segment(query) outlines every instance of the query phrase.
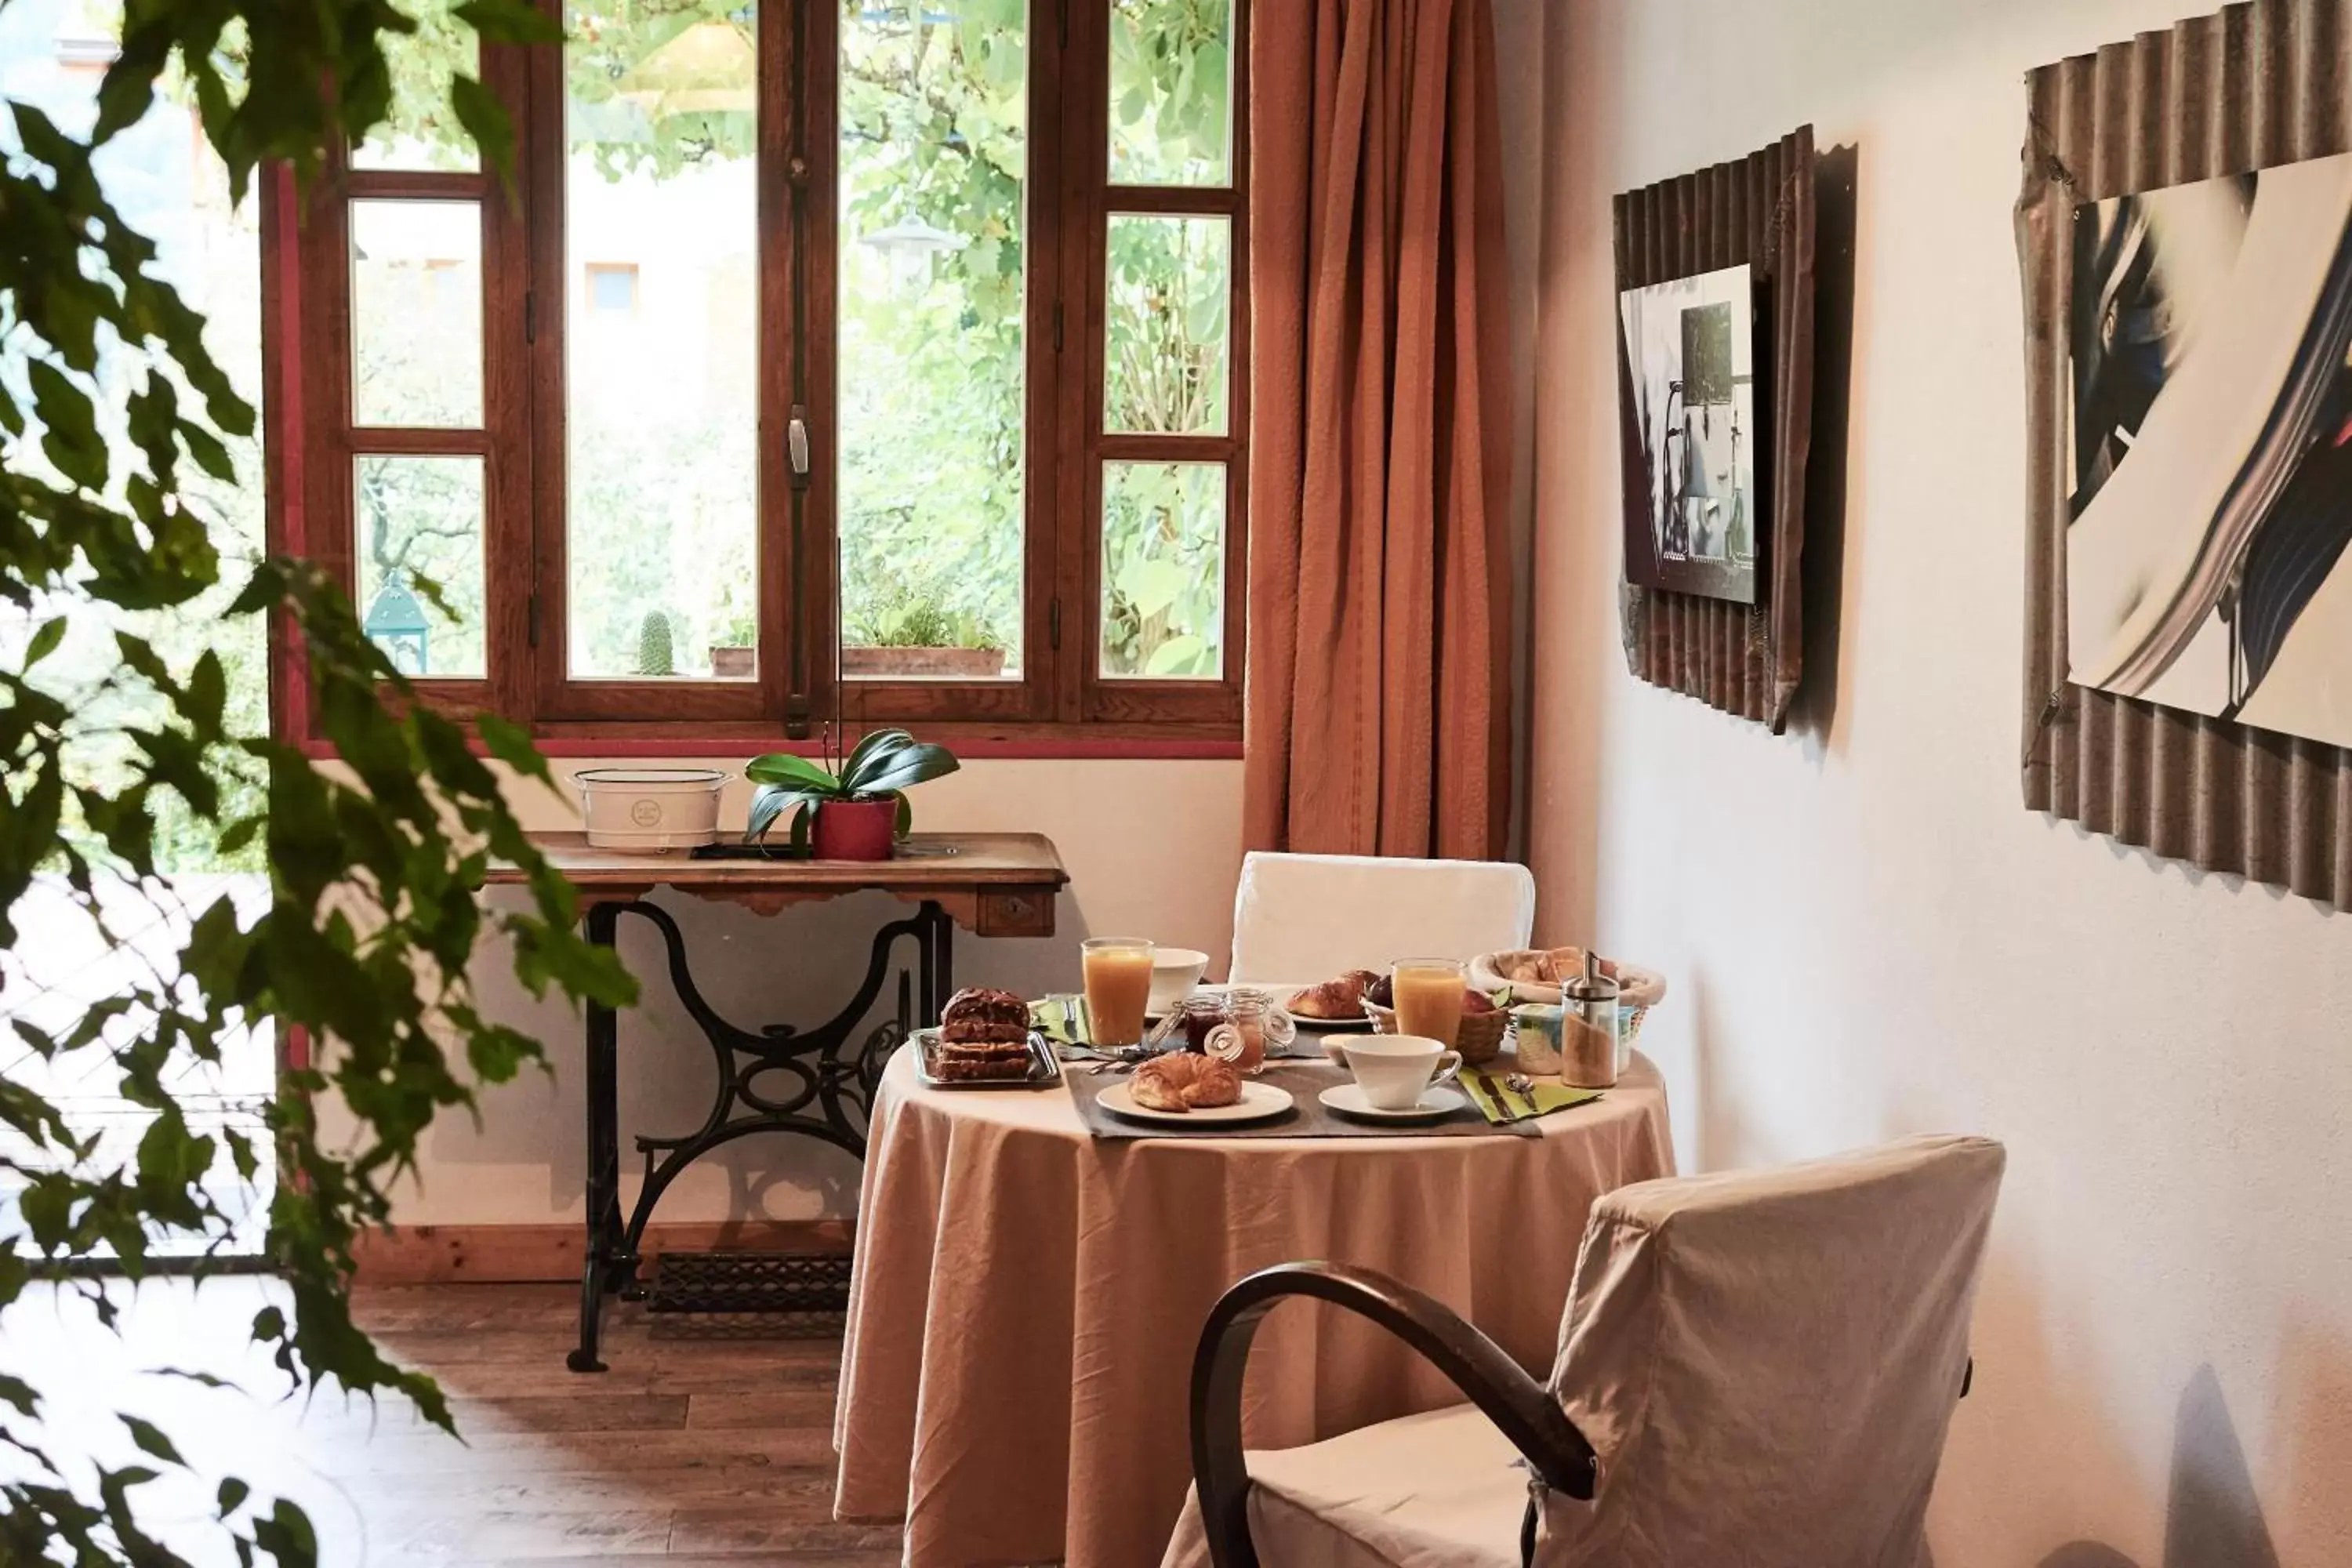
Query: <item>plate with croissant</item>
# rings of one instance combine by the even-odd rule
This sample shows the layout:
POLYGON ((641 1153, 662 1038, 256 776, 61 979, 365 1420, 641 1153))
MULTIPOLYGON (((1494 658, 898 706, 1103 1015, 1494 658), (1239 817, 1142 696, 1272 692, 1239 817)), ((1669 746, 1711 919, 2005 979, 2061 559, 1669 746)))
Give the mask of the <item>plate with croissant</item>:
POLYGON ((1369 1029, 1372 1024, 1363 1006, 1368 996, 1383 977, 1372 970, 1354 970, 1293 993, 1284 1005, 1301 1026, 1326 1031, 1369 1029))
POLYGON ((1279 1116, 1293 1107, 1293 1095, 1280 1088, 1246 1079, 1228 1062, 1180 1050, 1149 1059, 1137 1068, 1130 1079, 1102 1090, 1097 1103, 1116 1114, 1135 1121, 1196 1125, 1254 1122, 1279 1116))

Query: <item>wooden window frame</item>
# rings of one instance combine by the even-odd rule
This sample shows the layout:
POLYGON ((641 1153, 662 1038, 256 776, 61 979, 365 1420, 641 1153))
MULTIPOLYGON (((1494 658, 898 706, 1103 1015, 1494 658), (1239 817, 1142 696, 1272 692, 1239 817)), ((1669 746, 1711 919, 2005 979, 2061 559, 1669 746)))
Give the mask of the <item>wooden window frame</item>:
POLYGON ((274 344, 268 356, 308 387, 299 414, 301 545, 357 595, 353 462, 369 455, 477 455, 485 461, 485 678, 420 679, 420 699, 457 716, 493 710, 568 750, 697 745, 720 751, 817 740, 833 716, 850 728, 904 722, 942 738, 1089 753, 1127 742, 1216 749, 1239 742, 1245 659, 1249 322, 1246 0, 1234 4, 1229 184, 1213 186, 1109 184, 1109 0, 1034 0, 1029 54, 1032 131, 1024 219, 1026 458, 1022 678, 999 681, 840 680, 836 675, 838 455, 835 258, 838 253, 838 160, 806 151, 837 147, 839 5, 771 0, 758 7, 758 601, 762 629, 752 681, 573 679, 566 672, 565 350, 571 268, 588 258, 565 255, 562 58, 555 46, 484 47, 482 78, 510 108, 517 133, 512 186, 490 174, 354 169, 341 150, 299 201, 289 181, 264 184, 265 223, 298 213, 290 310, 271 315, 265 331, 299 321, 298 342, 274 344), (483 216, 483 425, 477 429, 367 428, 353 424, 349 204, 369 198, 477 201, 483 216), (1108 219, 1125 214, 1219 216, 1232 224, 1227 427, 1221 437, 1106 433, 1104 391, 1108 219), (1223 463, 1226 479, 1223 673, 1216 680, 1108 679, 1100 676, 1103 465, 1122 460, 1223 463), (809 472, 796 486, 787 446, 795 415, 805 422, 809 472))

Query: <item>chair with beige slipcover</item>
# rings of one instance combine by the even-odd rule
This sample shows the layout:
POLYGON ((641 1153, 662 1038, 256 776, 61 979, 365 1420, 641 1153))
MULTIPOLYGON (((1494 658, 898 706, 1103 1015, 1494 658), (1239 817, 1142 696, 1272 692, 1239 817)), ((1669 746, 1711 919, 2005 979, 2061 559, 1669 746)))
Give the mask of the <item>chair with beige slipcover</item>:
POLYGON ((1478 954, 1525 948, 1532 931, 1536 886, 1527 867, 1514 863, 1253 851, 1244 859, 1236 892, 1230 981, 1307 984, 1355 968, 1381 969, 1403 957, 1471 958, 1478 954))
POLYGON ((1193 1368, 1194 1484, 1164 1568, 1507 1568, 1529 1561, 1545 1568, 1914 1568, 1924 1554, 1923 1521, 1954 1403, 1966 1390, 1969 1313, 2005 1155, 1999 1143, 1969 1137, 1917 1137, 1851 1154, 1770 1170, 1642 1182, 1593 1204, 1549 1386, 1538 1384, 1497 1347, 1434 1300, 1370 1271, 1308 1262, 1263 1270, 1232 1289, 1211 1314, 1193 1368), (1238 1410, 1249 1342, 1266 1310, 1291 1294, 1349 1309, 1383 1325, 1442 1369, 1474 1403, 1399 1418, 1290 1451, 1241 1453, 1238 1410))

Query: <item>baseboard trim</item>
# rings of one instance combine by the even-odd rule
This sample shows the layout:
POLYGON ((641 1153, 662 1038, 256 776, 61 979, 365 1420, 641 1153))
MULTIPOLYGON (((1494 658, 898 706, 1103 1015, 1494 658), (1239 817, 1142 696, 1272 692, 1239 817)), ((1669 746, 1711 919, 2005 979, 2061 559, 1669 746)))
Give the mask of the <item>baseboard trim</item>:
MULTIPOLYGON (((364 1286, 483 1283, 578 1282, 583 1268, 584 1226, 570 1224, 442 1225, 400 1227, 363 1234, 356 1247, 354 1283, 364 1286)), ((845 1220, 779 1221, 764 1220, 657 1223, 648 1226, 643 1247, 648 1259, 665 1251, 756 1250, 846 1254, 851 1249, 853 1226, 845 1220)))

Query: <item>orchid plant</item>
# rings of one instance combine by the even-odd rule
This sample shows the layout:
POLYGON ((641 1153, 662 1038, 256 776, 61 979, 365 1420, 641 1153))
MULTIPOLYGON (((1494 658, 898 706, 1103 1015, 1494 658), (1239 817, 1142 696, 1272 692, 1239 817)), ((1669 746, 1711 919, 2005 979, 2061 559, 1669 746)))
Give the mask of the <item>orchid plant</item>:
POLYGON ((752 760, 745 768, 745 777, 759 785, 749 814, 745 842, 759 842, 790 811, 790 840, 794 850, 805 851, 813 817, 826 803, 896 801, 896 833, 902 837, 911 830, 911 806, 905 792, 915 784, 957 771, 960 762, 946 746, 919 742, 904 730, 885 729, 865 735, 835 771, 817 761, 791 753, 770 753, 752 760))

